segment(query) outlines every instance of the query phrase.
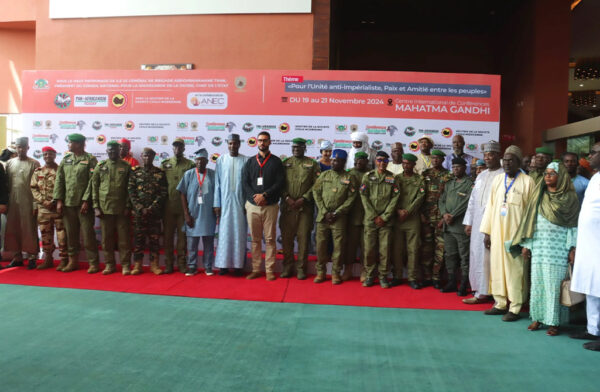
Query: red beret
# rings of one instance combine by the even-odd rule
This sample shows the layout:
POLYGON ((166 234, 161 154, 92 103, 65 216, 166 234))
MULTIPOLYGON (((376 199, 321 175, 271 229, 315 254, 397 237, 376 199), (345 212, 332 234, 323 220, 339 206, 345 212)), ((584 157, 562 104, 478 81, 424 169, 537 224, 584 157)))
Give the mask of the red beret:
POLYGON ((130 141, 128 139, 124 138, 123 137, 120 141, 119 139, 119 144, 125 144, 129 146, 130 148, 131 144, 130 141))
POLYGON ((46 146, 42 148, 42 152, 48 152, 48 151, 56 153, 56 150, 53 148, 49 146, 46 146))

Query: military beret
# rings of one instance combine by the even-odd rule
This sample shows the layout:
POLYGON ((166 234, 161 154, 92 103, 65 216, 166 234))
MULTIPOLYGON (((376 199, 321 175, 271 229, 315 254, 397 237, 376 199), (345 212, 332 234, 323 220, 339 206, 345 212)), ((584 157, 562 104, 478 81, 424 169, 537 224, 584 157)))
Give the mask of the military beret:
POLYGON ((332 158, 335 159, 347 159, 347 157, 348 155, 346 151, 341 149, 334 149, 332 153, 332 158))
POLYGON ((402 155, 402 159, 411 162, 416 162, 418 157, 413 154, 409 153, 406 153, 402 155))
POLYGON ((452 165, 465 165, 466 167, 467 162, 462 158, 461 157, 457 157, 452 159, 452 165))
POLYGON ((68 135, 68 140, 72 142, 85 142, 86 139, 84 135, 78 133, 75 133, 68 135))
POLYGON ((384 158, 389 159, 389 154, 384 151, 381 150, 376 153, 376 157, 382 157, 384 158))
POLYGON ((484 160, 480 159, 476 161, 476 166, 485 166, 486 164, 484 160))
POLYGON ((176 138, 172 143, 172 145, 179 144, 185 145, 185 141, 181 138, 176 138))
POLYGON ((49 146, 46 146, 42 148, 42 152, 52 152, 56 153, 56 150, 53 148, 49 146))
POLYGON ((152 148, 146 147, 142 150, 143 155, 145 153, 147 154, 156 155, 156 153, 152 148))
POLYGON ((119 142, 115 141, 116 140, 112 140, 107 143, 107 147, 111 147, 115 146, 120 147, 120 146, 119 142))
POLYGON ((431 153, 431 155, 439 156, 441 157, 445 157, 446 155, 443 151, 439 150, 432 150, 431 153))
POLYGON ((294 138, 292 141, 292 145, 304 145, 306 144, 306 140, 302 138, 294 138))
POLYGON ((355 153, 355 160, 358 159, 368 159, 368 154, 362 151, 358 151, 360 152, 355 153))
POLYGON ((204 148, 202 148, 194 152, 194 157, 197 158, 207 158, 208 160, 208 151, 204 148))
POLYGON ((552 156, 554 155, 553 151, 549 148, 545 146, 543 146, 535 149, 535 152, 538 153, 544 154, 552 156))
POLYGON ((131 146, 131 142, 127 139, 125 138, 121 138, 123 139, 119 140, 119 144, 125 144, 129 146, 129 147, 131 146))

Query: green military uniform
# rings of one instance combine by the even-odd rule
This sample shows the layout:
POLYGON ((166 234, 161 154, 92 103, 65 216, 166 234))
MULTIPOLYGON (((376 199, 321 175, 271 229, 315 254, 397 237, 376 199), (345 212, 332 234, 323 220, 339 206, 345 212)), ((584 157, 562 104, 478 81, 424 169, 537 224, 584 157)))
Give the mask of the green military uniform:
POLYGON ((180 272, 184 273, 187 271, 186 254, 186 238, 185 233, 182 229, 185 223, 180 194, 176 188, 186 171, 195 167, 194 162, 183 157, 178 160, 177 157, 172 157, 161 162, 161 167, 165 173, 168 186, 168 196, 165 207, 163 225, 164 223, 164 244, 166 272, 172 272, 173 268, 174 257, 173 238, 177 230, 177 246, 176 244, 178 265, 180 272))
POLYGON ((404 210, 408 211, 408 215, 402 223, 398 218, 394 224, 394 233, 392 250, 393 260, 393 275, 394 279, 401 279, 403 275, 403 264, 406 259, 408 281, 411 282, 417 281, 417 266, 419 250, 421 243, 420 231, 421 229, 421 221, 420 210, 425 198, 425 186, 423 178, 419 175, 415 173, 409 177, 402 173, 397 176, 401 190, 397 210, 404 210))
POLYGON ((326 269, 326 264, 329 260, 329 237, 333 238, 333 253, 331 257, 333 281, 336 284, 340 282, 340 276, 343 260, 343 255, 347 222, 347 215, 356 198, 359 184, 356 177, 345 171, 339 172, 328 170, 321 174, 314 186, 313 193, 315 202, 318 208, 316 237, 317 241, 317 278, 321 277, 320 281, 324 280, 326 269), (336 217, 335 223, 328 223, 325 217, 327 213, 333 213, 336 217))
POLYGON ((320 172, 320 167, 316 161, 308 157, 298 158, 292 156, 282 161, 285 173, 285 185, 281 194, 280 215, 279 221, 283 250, 283 276, 291 276, 294 259, 294 240, 297 236, 298 246, 296 269, 301 278, 305 277, 310 239, 310 235, 313 225, 314 208, 312 194, 312 188, 320 172), (300 209, 295 209, 289 206, 286 201, 289 198, 296 200, 302 197, 305 201, 300 209))
POLYGON ((38 214, 37 219, 42 241, 42 246, 45 262, 37 267, 41 269, 49 268, 53 266, 53 253, 55 249, 54 238, 55 229, 58 243, 59 253, 61 264, 66 265, 68 260, 66 233, 62 217, 56 212, 56 206, 53 202, 53 194, 56 177, 57 168, 52 168, 47 166, 43 166, 34 170, 31 180, 31 189, 34 200, 37 206, 38 214), (44 203, 52 203, 52 207, 44 206, 44 203))
POLYGON ((374 274, 377 263, 377 258, 379 255, 379 265, 378 269, 380 284, 387 284, 387 277, 389 264, 389 250, 394 216, 400 193, 400 184, 393 174, 387 170, 380 174, 376 169, 368 172, 363 176, 360 191, 362 203, 365 211, 364 222, 364 230, 365 270, 366 282, 375 278, 374 274), (380 216, 386 223, 384 227, 378 227, 373 220, 380 216))
POLYGON ((424 218, 421 227, 421 239, 423 243, 422 250, 422 260, 424 279, 427 281, 440 281, 440 274, 443 264, 444 247, 443 234, 443 229, 437 225, 441 220, 441 216, 438 206, 438 201, 443 191, 445 183, 453 177, 450 172, 443 168, 438 170, 434 168, 430 168, 423 172, 426 194, 421 212, 424 218))
POLYGON ((57 270, 67 272, 77 269, 80 244, 80 230, 83 234, 83 240, 87 258, 90 266, 89 272, 97 272, 99 260, 98 248, 94 226, 95 218, 91 207, 92 199, 90 187, 90 180, 98 161, 92 154, 84 152, 80 156, 70 152, 65 154, 58 168, 54 188, 53 199, 62 201, 64 205, 63 212, 63 218, 67 240, 67 250, 69 261, 69 265, 59 264, 57 270), (91 204, 86 214, 81 213, 81 205, 86 201, 91 204))
MULTIPOLYGON (((364 262, 364 249, 363 245, 364 233, 364 226, 363 224, 365 211, 360 197, 356 197, 352 205, 348 214, 346 232, 345 236, 346 240, 346 245, 344 255, 346 268, 351 268, 352 264, 356 262, 357 252, 360 248, 359 260, 362 265, 364 262)), ((353 167, 348 172, 353 179, 354 182, 360 186, 363 177, 366 172, 362 172, 353 167)))
POLYGON ((159 242, 161 231, 161 221, 163 213, 164 204, 167 197, 167 182, 165 174, 161 169, 153 166, 149 168, 139 166, 132 168, 128 183, 128 190, 133 210, 134 240, 134 245, 133 256, 135 265, 134 274, 141 273, 141 267, 147 240, 150 253, 150 264, 152 272, 156 274, 161 274, 162 272, 159 268, 159 250, 160 246, 159 242), (145 216, 142 211, 147 208, 148 212, 145 216))
POLYGON ((442 216, 447 213, 454 216, 450 225, 444 223, 444 237, 446 268, 451 281, 455 278, 459 260, 462 273, 462 282, 468 281, 469 275, 469 261, 470 241, 464 230, 463 219, 468 206, 468 203, 473 186, 473 180, 466 176, 459 180, 455 178, 447 182, 438 204, 440 213, 442 216))
POLYGON ((115 271, 115 231, 118 236, 118 244, 120 261, 123 269, 123 274, 128 274, 131 260, 130 229, 130 220, 124 213, 125 208, 130 210, 131 206, 127 189, 131 168, 129 164, 121 159, 115 161, 107 160, 98 163, 91 180, 91 189, 94 209, 99 208, 103 215, 100 219, 102 236, 102 245, 106 267, 102 274, 108 274, 115 271))

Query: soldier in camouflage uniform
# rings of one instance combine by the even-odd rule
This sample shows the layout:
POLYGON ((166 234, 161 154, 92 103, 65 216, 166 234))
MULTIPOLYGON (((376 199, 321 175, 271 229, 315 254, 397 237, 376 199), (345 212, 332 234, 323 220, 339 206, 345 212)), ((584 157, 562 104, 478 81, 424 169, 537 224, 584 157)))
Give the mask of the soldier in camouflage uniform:
POLYGON ((313 282, 320 283, 325 281, 326 269, 326 264, 331 257, 332 265, 332 285, 341 284, 342 280, 340 274, 342 269, 345 240, 345 233, 347 225, 347 215, 357 196, 358 182, 353 176, 344 170, 347 157, 346 151, 337 148, 332 154, 332 169, 324 172, 316 182, 313 188, 313 195, 318 208, 317 223, 317 275, 313 282), (333 253, 330 258, 328 247, 330 236, 333 240, 333 253))
POLYGON ((44 269, 53 267, 53 253, 55 249, 54 238, 55 227, 59 248, 59 256, 62 264, 66 265, 68 261, 66 235, 62 217, 56 211, 56 203, 53 198, 53 193, 58 166, 55 162, 56 152, 53 148, 48 146, 42 148, 43 158, 45 162, 45 166, 35 169, 34 173, 31 179, 31 189, 38 213, 37 218, 42 241, 42 248, 44 255, 44 262, 36 267, 39 269, 44 269))
POLYGON ((403 167, 403 173, 396 175, 401 184, 401 194, 397 208, 397 218, 394 225, 394 238, 392 247, 393 263, 393 276, 392 285, 395 286, 400 284, 403 273, 403 264, 406 259, 408 282, 411 288, 420 290, 421 286, 417 279, 417 268, 419 249, 421 242, 421 216, 420 212, 425 196, 425 185, 422 177, 413 171, 417 161, 417 157, 411 153, 402 155, 403 167))
POLYGON ((102 235, 102 245, 106 267, 101 274, 106 275, 116 272, 115 253, 115 231, 118 236, 118 242, 119 254, 123 275, 129 275, 131 259, 130 228, 130 214, 131 206, 127 188, 131 170, 131 166, 119 157, 120 148, 119 143, 113 140, 107 143, 108 160, 101 161, 95 169, 91 181, 91 190, 95 215, 100 219, 102 235))
POLYGON ((400 192, 400 186, 399 182, 392 173, 386 170, 390 155, 383 151, 377 151, 375 163, 377 168, 366 173, 363 177, 360 189, 361 200, 365 210, 364 225, 365 273, 364 287, 371 287, 374 283, 375 269, 378 268, 380 286, 385 289, 390 287, 386 277, 389 271, 389 257, 393 225, 400 192))
POLYGON ((442 166, 446 154, 439 150, 432 150, 431 155, 432 167, 424 171, 422 175, 425 183, 426 196, 421 211, 421 239, 423 244, 421 256, 424 278, 423 287, 433 285, 437 289, 441 289, 441 273, 443 265, 444 246, 443 233, 443 224, 442 217, 439 211, 438 202, 444 189, 444 184, 452 178, 451 173, 442 166))
POLYGON ((314 160, 304 156, 306 149, 306 140, 301 138, 294 138, 292 142, 292 157, 284 159, 282 163, 285 171, 285 184, 281 196, 280 218, 279 222, 282 240, 284 258, 281 278, 291 277, 293 272, 294 256, 294 238, 298 239, 298 257, 296 265, 297 278, 301 280, 306 279, 306 272, 310 235, 313 225, 313 216, 314 210, 312 188, 320 172, 319 164, 314 160))
POLYGON ((70 152, 63 157, 57 172, 53 196, 57 203, 57 213, 62 216, 67 237, 69 264, 65 265, 62 261, 57 268, 58 271, 69 272, 78 269, 78 257, 80 245, 80 232, 82 232, 84 244, 89 265, 88 273, 95 273, 99 271, 99 263, 98 248, 94 226, 94 217, 91 207, 92 202, 91 191, 89 186, 93 171, 98 161, 92 154, 84 152, 85 142, 85 136, 78 134, 72 134, 68 136, 70 152))
POLYGON ((133 209, 134 241, 134 248, 133 252, 134 266, 131 275, 137 275, 142 273, 143 258, 147 240, 150 253, 150 269, 156 276, 163 273, 159 266, 159 242, 161 231, 161 222, 164 203, 167 197, 167 183, 165 173, 152 164, 157 152, 149 148, 144 148, 142 155, 142 166, 133 166, 128 185, 128 190, 133 209))
POLYGON ((177 258, 179 271, 185 274, 187 270, 186 248, 187 244, 186 236, 183 227, 185 223, 183 209, 181 202, 181 197, 176 188, 186 171, 195 168, 194 162, 184 157, 185 143, 182 138, 177 138, 172 142, 174 156, 161 162, 161 168, 165 173, 168 186, 168 197, 165 204, 163 225, 164 223, 164 236, 165 268, 164 273, 169 274, 173 272, 174 254, 174 250, 173 243, 175 232, 177 232, 177 258))
MULTIPOLYGON (((363 221, 364 219, 364 208, 360 197, 356 197, 350 210, 348 215, 346 233, 346 245, 344 253, 345 265, 342 277, 342 281, 346 281, 352 279, 352 269, 353 265, 356 261, 357 251, 360 250, 359 257, 361 267, 364 262, 364 249, 363 245, 364 231, 363 221)), ((369 157, 367 153, 361 151, 356 153, 354 159, 355 166, 347 172, 354 178, 357 184, 361 185, 363 176, 368 170, 369 157)), ((364 280, 364 268, 361 274, 361 284, 364 280)))

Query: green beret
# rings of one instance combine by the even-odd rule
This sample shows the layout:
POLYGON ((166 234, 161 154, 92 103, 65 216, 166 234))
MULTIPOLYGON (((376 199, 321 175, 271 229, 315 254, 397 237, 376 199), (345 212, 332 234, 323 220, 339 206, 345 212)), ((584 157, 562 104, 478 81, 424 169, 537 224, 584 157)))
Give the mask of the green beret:
POLYGON ((107 143, 107 147, 111 147, 115 146, 120 147, 119 142, 115 140, 112 140, 107 143))
POLYGON ((445 157, 446 155, 443 151, 439 150, 432 150, 431 153, 431 155, 439 156, 441 157, 445 157))
POLYGON ((416 162, 418 157, 413 154, 409 153, 404 153, 406 154, 402 154, 402 159, 411 162, 416 162))
POLYGON ((72 134, 68 135, 68 140, 72 142, 85 142, 86 139, 84 135, 77 133, 72 134))
POLYGON ((362 151, 355 153, 354 159, 368 159, 368 154, 362 151))
POLYGON ((538 153, 544 154, 552 156, 554 155, 553 151, 550 148, 543 146, 535 149, 535 152, 538 153))
POLYGON ((302 138, 295 138, 292 140, 292 144, 295 145, 304 145, 306 144, 306 140, 302 138))
POLYGON ((185 141, 181 138, 175 138, 173 142, 172 141, 172 145, 178 144, 185 145, 185 141))

